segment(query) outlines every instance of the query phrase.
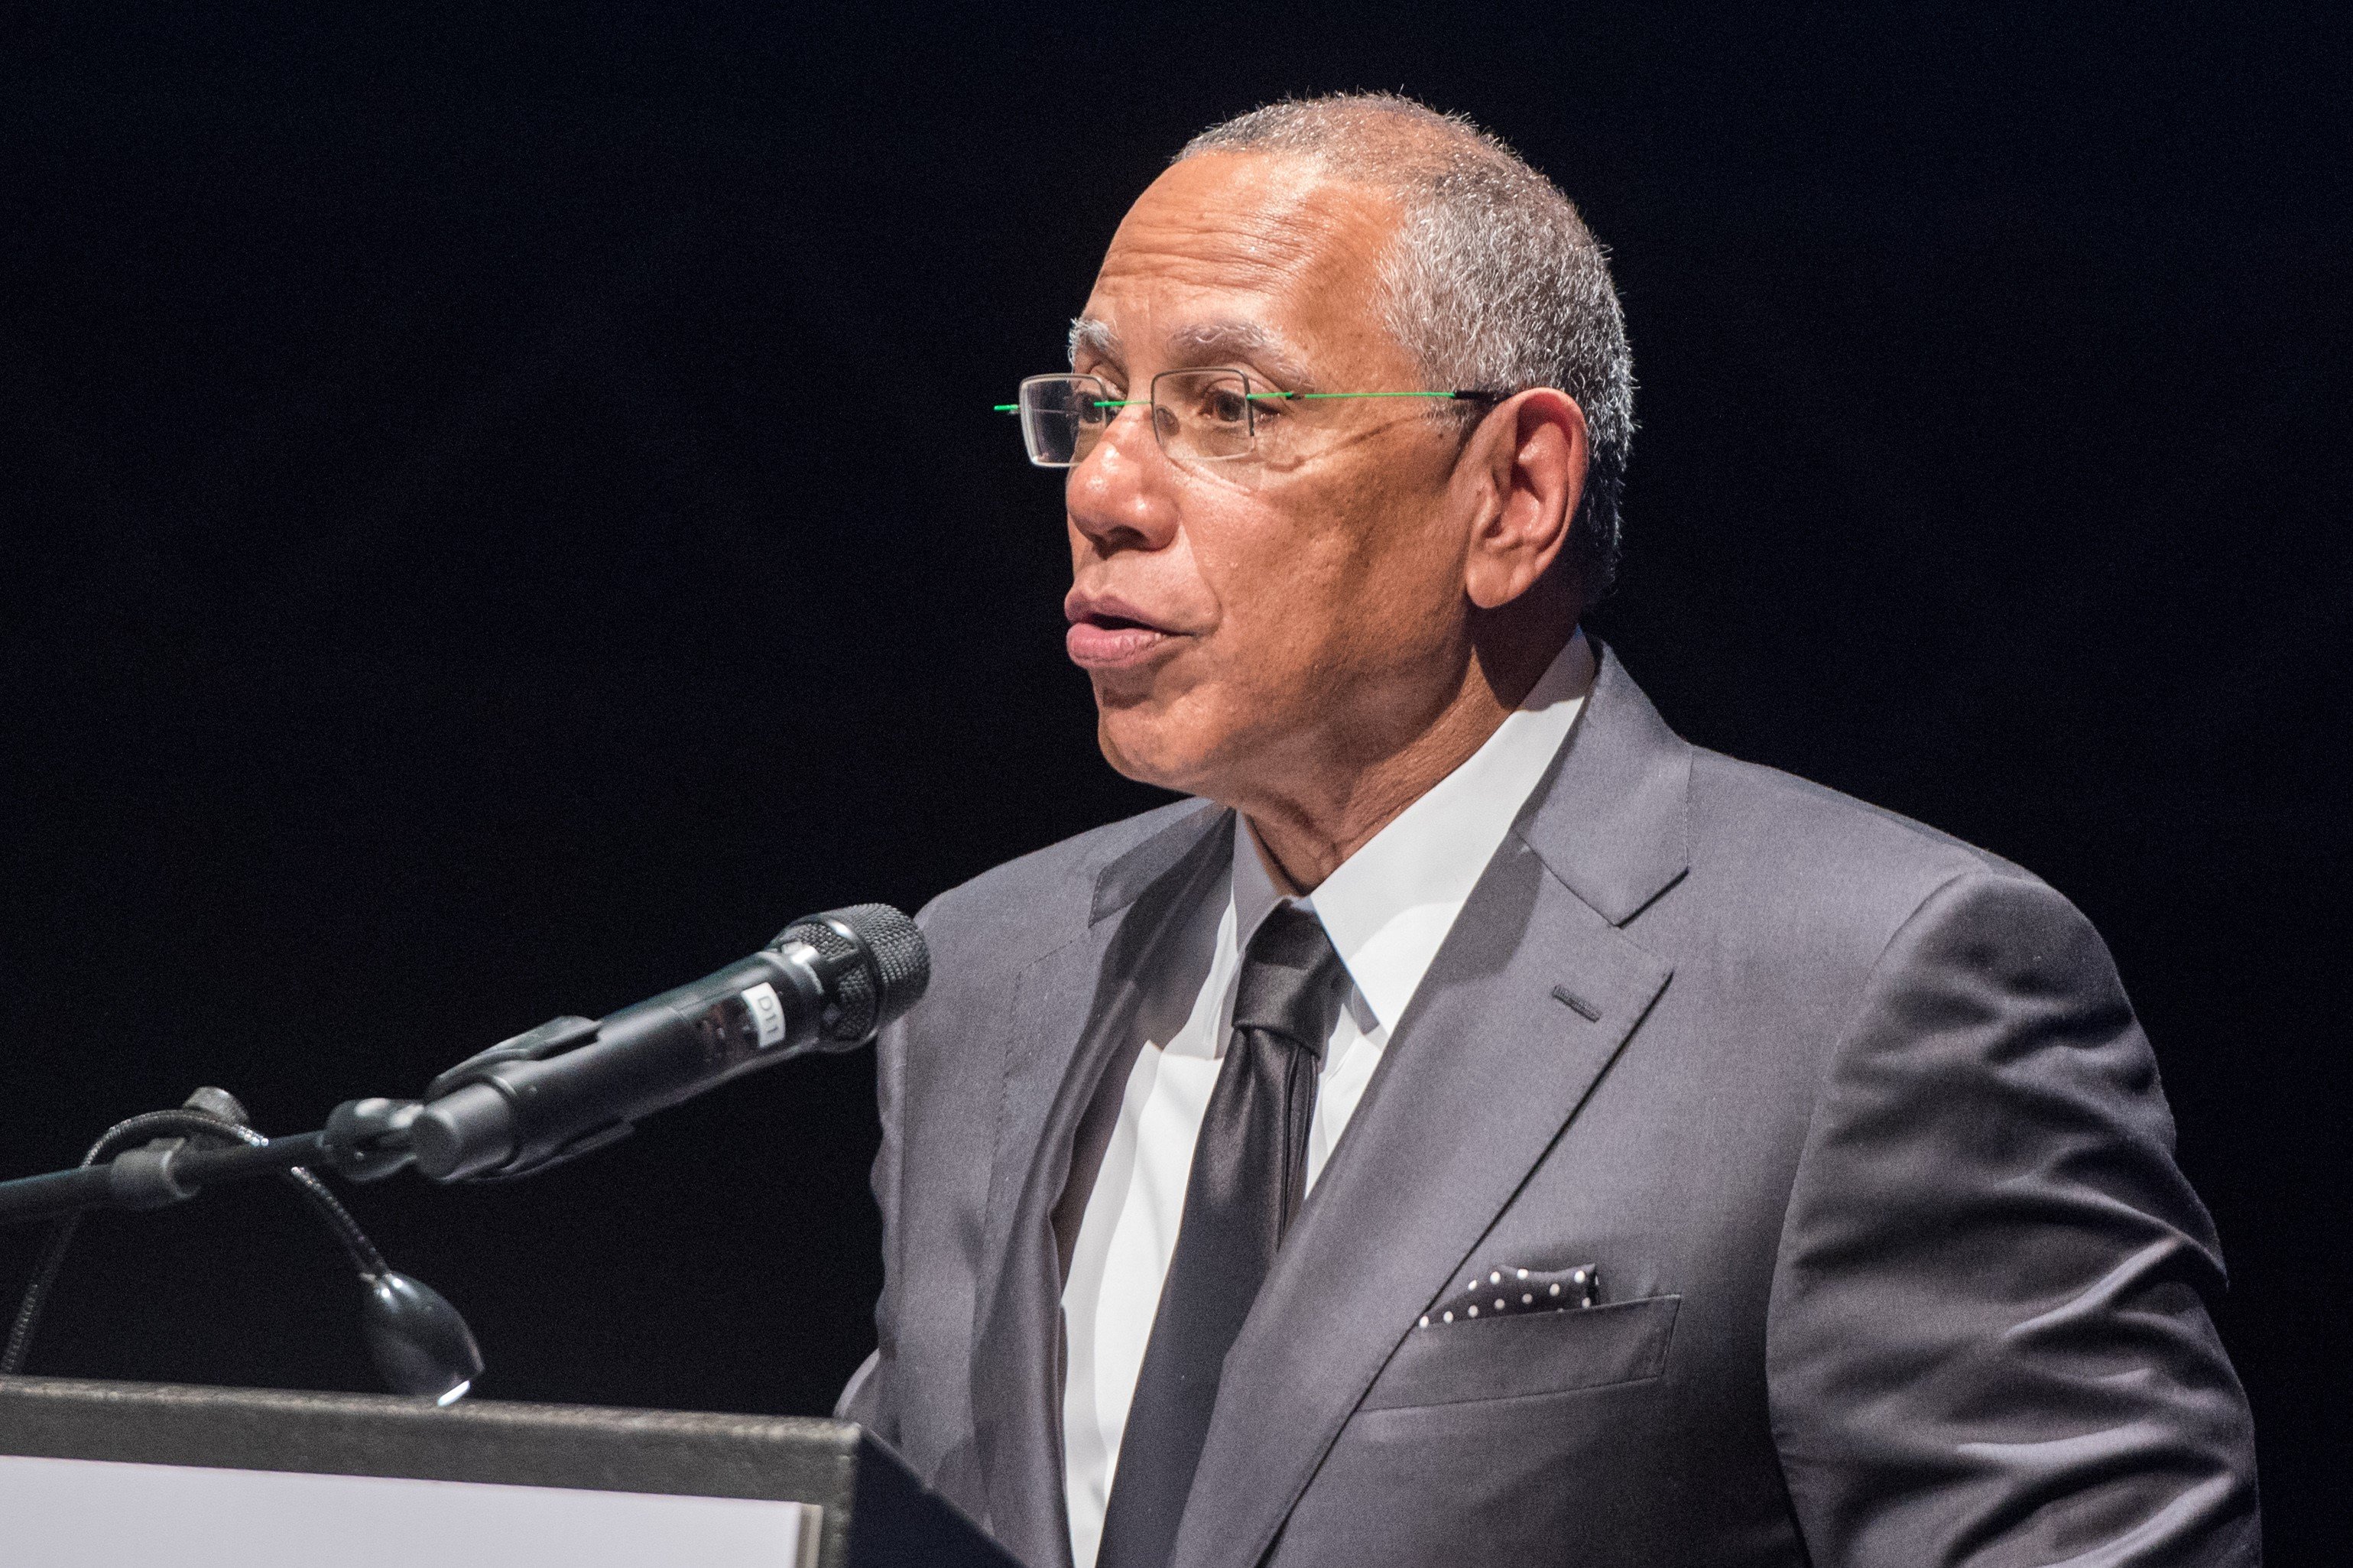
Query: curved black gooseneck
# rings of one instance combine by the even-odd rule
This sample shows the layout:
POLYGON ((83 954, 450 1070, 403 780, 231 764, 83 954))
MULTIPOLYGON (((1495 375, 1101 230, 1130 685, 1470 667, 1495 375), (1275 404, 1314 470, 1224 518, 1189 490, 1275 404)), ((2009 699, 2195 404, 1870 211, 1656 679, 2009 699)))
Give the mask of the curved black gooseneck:
MULTIPOLYGON (((363 1308, 364 1329, 379 1372, 396 1392, 430 1396, 446 1405, 463 1396, 484 1366, 475 1339, 454 1306, 422 1282, 392 1269, 348 1211, 311 1171, 298 1166, 279 1172, 304 1199, 341 1243, 365 1292, 363 1308)), ((237 1141, 259 1148, 269 1141, 249 1126, 244 1107, 225 1090, 199 1088, 182 1108, 144 1113, 118 1123, 93 1143, 80 1163, 90 1168, 137 1143, 158 1147, 154 1140, 237 1141)), ((0 1352, 0 1374, 19 1372, 81 1216, 73 1213, 56 1221, 37 1267, 16 1312, 5 1351, 0 1352)))

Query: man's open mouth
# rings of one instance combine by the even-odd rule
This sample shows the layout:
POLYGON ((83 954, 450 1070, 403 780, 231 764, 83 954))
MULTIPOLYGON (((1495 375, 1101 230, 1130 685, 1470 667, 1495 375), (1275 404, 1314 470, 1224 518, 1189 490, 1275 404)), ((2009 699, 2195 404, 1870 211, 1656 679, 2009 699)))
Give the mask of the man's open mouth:
POLYGON ((1172 638, 1173 634, 1133 616, 1090 610, 1072 620, 1066 634, 1066 650, 1074 662, 1090 669, 1112 669, 1141 661, 1172 638))

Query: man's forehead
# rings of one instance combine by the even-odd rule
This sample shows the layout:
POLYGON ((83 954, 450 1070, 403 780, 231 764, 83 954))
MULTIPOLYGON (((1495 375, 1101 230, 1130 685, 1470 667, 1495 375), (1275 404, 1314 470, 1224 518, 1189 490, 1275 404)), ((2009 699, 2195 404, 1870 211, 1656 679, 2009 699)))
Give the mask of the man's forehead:
POLYGON ((1367 187, 1332 178, 1317 162, 1296 156, 1211 153, 1183 161, 1164 171, 1134 203, 1115 232, 1101 270, 1106 280, 1135 272, 1171 273, 1197 282, 1248 282, 1276 280, 1334 259, 1332 252, 1377 238, 1364 230, 1385 230, 1395 223, 1395 204, 1367 187))
POLYGON ((1329 336, 1336 316, 1355 315, 1372 296, 1378 262, 1397 228, 1398 205, 1384 192, 1330 177, 1305 159, 1207 154, 1166 170, 1129 211, 1107 252, 1085 314, 1073 325, 1072 354, 1126 363, 1135 354, 1166 355, 1172 366, 1246 359, 1274 369, 1273 361, 1301 358, 1299 338, 1329 336))

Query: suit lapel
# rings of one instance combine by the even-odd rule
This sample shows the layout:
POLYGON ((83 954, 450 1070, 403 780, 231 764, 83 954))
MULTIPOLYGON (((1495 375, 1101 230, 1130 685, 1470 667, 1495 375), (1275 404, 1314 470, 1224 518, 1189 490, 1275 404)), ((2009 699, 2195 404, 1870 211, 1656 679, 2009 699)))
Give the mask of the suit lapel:
POLYGON ((1671 969, 1619 929, 1683 874, 1689 755, 1606 651, 1592 697, 1563 756, 1490 864, 1396 1031, 1333 1159, 1306 1203, 1227 1361, 1215 1414, 1175 1552, 1175 1568, 1229 1568, 1259 1561, 1378 1371, 1425 1305, 1441 1291, 1565 1128, 1665 987, 1671 969))
POLYGON ((1107 865, 1096 881, 1087 930, 1031 963, 1017 979, 981 1256, 997 1261, 995 1275, 979 1282, 973 1371, 976 1444, 986 1480, 990 1531, 1020 1560, 1040 1565, 1070 1562, 1059 1434, 1060 1280, 1050 1215, 1069 1177, 1073 1140, 1107 1063, 1118 1054, 1143 994, 1139 978, 1167 924, 1189 909, 1230 855, 1231 814, 1206 805, 1107 865))

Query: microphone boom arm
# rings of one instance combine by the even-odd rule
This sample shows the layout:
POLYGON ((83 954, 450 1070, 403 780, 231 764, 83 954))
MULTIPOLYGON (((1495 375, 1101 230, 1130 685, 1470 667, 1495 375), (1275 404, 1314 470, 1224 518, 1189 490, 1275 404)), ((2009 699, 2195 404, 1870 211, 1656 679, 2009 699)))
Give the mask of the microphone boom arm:
POLYGON ((185 1200, 205 1186, 280 1172, 298 1166, 332 1164, 323 1132, 312 1132, 219 1149, 181 1147, 159 1150, 142 1148, 127 1150, 108 1162, 0 1182, 0 1225, 32 1223, 98 1209, 147 1210, 185 1200))

